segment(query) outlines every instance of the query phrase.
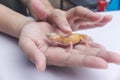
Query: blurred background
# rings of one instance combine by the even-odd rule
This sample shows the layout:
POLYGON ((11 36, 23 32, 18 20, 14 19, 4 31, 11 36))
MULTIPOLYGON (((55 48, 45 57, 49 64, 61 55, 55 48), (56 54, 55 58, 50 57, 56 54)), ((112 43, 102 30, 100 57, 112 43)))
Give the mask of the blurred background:
POLYGON ((109 11, 119 10, 120 8, 120 0, 49 0, 54 7, 64 9, 62 10, 67 10, 73 7, 78 6, 83 6, 88 8, 96 12, 109 11))

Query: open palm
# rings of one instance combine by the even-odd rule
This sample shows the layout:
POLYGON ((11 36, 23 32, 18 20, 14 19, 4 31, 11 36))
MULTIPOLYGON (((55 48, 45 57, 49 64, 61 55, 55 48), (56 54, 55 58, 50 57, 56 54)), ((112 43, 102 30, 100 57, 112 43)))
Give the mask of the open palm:
POLYGON ((117 54, 113 52, 107 51, 101 45, 94 43, 89 44, 88 46, 79 44, 75 45, 72 51, 69 48, 65 47, 56 46, 52 46, 51 43, 45 35, 51 32, 56 32, 57 34, 58 30, 57 29, 53 27, 49 24, 44 22, 32 22, 26 25, 22 28, 21 33, 19 40, 19 44, 21 48, 29 58, 30 60, 34 62, 38 70, 41 71, 45 69, 46 65, 64 66, 69 67, 84 67, 101 68, 105 68, 107 67, 107 63, 110 62, 116 63, 120 63, 120 56, 117 54))

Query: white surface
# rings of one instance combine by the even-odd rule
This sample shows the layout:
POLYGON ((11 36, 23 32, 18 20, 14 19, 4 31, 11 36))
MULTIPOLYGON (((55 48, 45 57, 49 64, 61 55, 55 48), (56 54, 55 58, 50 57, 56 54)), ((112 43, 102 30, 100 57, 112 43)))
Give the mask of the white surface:
MULTIPOLYGON (((64 68, 52 67, 48 67, 46 71, 42 73, 38 73, 35 68, 35 66, 28 61, 25 56, 19 48, 16 40, 11 37, 9 37, 5 35, 1 34, 0 37, 0 80, 120 80, 120 66, 112 64, 109 64, 109 65, 108 69, 104 70, 91 69, 83 68, 64 68)), ((107 49, 120 53, 120 37, 118 36, 120 33, 120 12, 108 12, 110 13, 105 13, 103 14, 108 14, 113 15, 113 20, 108 24, 104 27, 103 28, 99 28, 82 31, 79 32, 84 33, 89 35, 93 37, 92 38, 96 41, 94 42, 98 42, 104 45, 107 49)))

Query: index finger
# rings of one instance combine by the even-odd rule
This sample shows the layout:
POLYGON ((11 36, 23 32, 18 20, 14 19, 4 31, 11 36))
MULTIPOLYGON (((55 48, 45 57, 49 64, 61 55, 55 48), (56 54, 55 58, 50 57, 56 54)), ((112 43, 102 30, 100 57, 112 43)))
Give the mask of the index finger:
POLYGON ((52 22, 56 24, 62 32, 69 34, 72 32, 70 25, 67 20, 65 15, 63 11, 56 9, 52 11, 50 11, 49 15, 49 19, 53 21, 52 22))

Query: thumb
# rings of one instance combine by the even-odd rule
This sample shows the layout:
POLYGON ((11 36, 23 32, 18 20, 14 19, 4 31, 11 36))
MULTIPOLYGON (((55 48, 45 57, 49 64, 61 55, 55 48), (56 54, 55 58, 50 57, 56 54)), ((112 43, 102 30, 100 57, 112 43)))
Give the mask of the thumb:
POLYGON ((62 32, 68 34, 72 33, 72 30, 67 20, 64 12, 60 10, 56 9, 54 9, 54 10, 49 12, 49 20, 52 20, 53 24, 54 22, 62 32))
POLYGON ((38 53, 40 54, 35 53, 37 54, 35 57, 35 62, 34 62, 36 66, 37 70, 41 72, 45 70, 46 66, 46 60, 44 55, 41 51, 37 50, 40 51, 38 53))
POLYGON ((19 40, 19 44, 21 48, 32 62, 35 63, 36 67, 38 70, 39 71, 41 72, 45 70, 46 66, 46 59, 44 55, 38 48, 33 41, 27 38, 23 39, 21 39, 19 40))
POLYGON ((30 10, 33 16, 38 20, 45 20, 47 16, 47 11, 43 3, 39 0, 31 0, 31 9, 30 10))

